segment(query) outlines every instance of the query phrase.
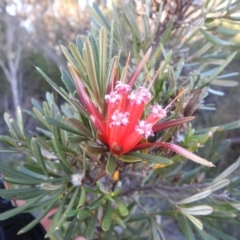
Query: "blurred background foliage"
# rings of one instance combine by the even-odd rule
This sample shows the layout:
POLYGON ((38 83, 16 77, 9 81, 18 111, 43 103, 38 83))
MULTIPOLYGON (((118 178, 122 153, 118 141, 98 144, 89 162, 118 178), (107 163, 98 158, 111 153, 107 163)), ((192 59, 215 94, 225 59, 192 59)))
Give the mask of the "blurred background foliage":
MULTIPOLYGON (((196 80, 200 74, 202 83, 213 75, 215 68, 224 63, 226 59, 232 60, 220 75, 229 74, 218 79, 207 89, 203 89, 206 96, 201 102, 200 106, 196 112, 197 117, 192 123, 196 130, 231 122, 240 118, 239 79, 238 73, 240 56, 238 52, 240 41, 239 13, 240 1, 187 0, 177 1, 163 1, 159 0, 145 1, 115 1, 115 11, 111 6, 110 1, 96 1, 92 8, 82 6, 80 1, 75 0, 61 1, 46 1, 24 0, 14 1, 8 0, 0 2, 0 80, 1 84, 0 95, 0 135, 5 134, 8 130, 2 117, 4 112, 8 112, 13 116, 19 105, 23 109, 30 109, 32 97, 41 103, 45 98, 45 91, 53 91, 54 98, 58 105, 63 103, 63 99, 57 94, 34 68, 36 65, 58 85, 62 86, 61 77, 59 67, 67 68, 60 45, 67 46, 69 42, 75 42, 76 35, 87 35, 90 31, 96 35, 100 27, 104 26, 112 41, 112 53, 116 55, 121 48, 121 62, 123 66, 129 51, 133 57, 132 64, 136 65, 150 46, 154 48, 155 58, 151 64, 156 66, 171 54, 171 60, 170 65, 176 68, 182 57, 186 60, 180 81, 190 81, 189 74, 196 80), (158 18, 158 13, 162 11, 162 18, 158 18), (190 44, 185 39, 191 39, 190 44), (196 33, 201 27, 202 31, 196 33), (208 12, 201 9, 208 9, 208 12)), ((138 208, 137 214, 126 220, 128 224, 128 229, 122 239, 129 239, 130 234, 137 234, 136 229, 143 229, 146 235, 142 239, 148 239, 149 234, 154 239, 186 239, 194 239, 193 235, 197 235, 202 239, 229 239, 238 238, 238 231, 239 219, 223 222, 219 221, 213 222, 211 218, 204 220, 204 228, 209 231, 200 233, 195 219, 191 222, 185 217, 177 215, 178 224, 172 220, 173 211, 166 212, 162 220, 161 212, 153 217, 150 213, 144 211, 141 204, 146 204, 144 198, 148 196, 148 206, 156 203, 156 197, 149 194, 143 195, 140 200, 133 199, 137 206, 128 206, 129 209, 138 208), (230 235, 226 236, 216 230, 222 228, 230 235), (146 217, 149 213, 148 223, 146 225, 146 217), (142 209, 145 214, 140 213, 142 209)), ((218 167, 214 169, 201 171, 201 167, 195 168, 191 171, 179 176, 183 182, 200 183, 204 180, 216 176, 236 161, 240 154, 240 131, 236 126, 234 130, 224 131, 218 131, 204 148, 199 149, 200 154, 207 159, 212 159, 218 162, 218 167)), ((223 217, 233 219, 239 206, 224 205, 231 197, 224 193, 214 196, 206 202, 211 205, 212 201, 219 200, 219 211, 213 218, 223 217)), ((28 131, 35 131, 36 122, 24 114, 23 118, 25 133, 30 135, 28 131)), ((234 165, 227 174, 234 172, 233 181, 229 188, 234 190, 235 178, 240 170, 233 172, 240 167, 234 165)), ((173 183, 177 183, 173 191, 185 191, 184 185, 178 186, 177 173, 174 178, 169 177, 173 183)), ((1 161, 16 158, 5 154, 1 156, 1 161)), ((116 217, 115 221, 124 229, 124 223, 116 217)), ((171 96, 173 92, 168 93, 169 85, 161 89, 171 96)), ((161 199, 163 205, 168 209, 167 202, 161 199)), ((48 103, 52 102, 52 96, 48 95, 48 103)), ((193 164, 189 164, 187 169, 192 169, 193 164)), ((154 89, 158 89, 159 78, 154 89)), ((239 198, 237 190, 234 197, 239 198)), ((178 210, 184 214, 184 208, 178 210)), ((17 155, 18 160, 22 157, 17 155)), ((222 178, 223 182, 228 179, 222 178)), ((204 187, 200 188, 201 193, 204 187)), ((206 213, 210 210, 206 208, 206 213)))

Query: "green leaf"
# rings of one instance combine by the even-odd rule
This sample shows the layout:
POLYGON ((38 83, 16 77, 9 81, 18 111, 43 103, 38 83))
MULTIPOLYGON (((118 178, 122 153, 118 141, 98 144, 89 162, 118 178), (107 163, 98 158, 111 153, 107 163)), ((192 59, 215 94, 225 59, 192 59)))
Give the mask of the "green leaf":
POLYGON ((201 29, 198 30, 204 35, 204 36, 207 40, 217 47, 224 46, 228 46, 235 45, 231 42, 229 42, 219 38, 213 35, 208 32, 201 29))
POLYGON ((81 188, 77 187, 73 190, 73 194, 71 196, 70 201, 67 205, 67 206, 65 205, 66 208, 64 212, 61 217, 62 218, 60 218, 55 222, 55 226, 60 228, 65 222, 68 216, 71 212, 72 210, 76 210, 74 208, 74 206, 77 200, 80 190, 80 189, 81 188))
POLYGON ((212 183, 216 183, 219 182, 219 181, 224 179, 231 175, 231 174, 239 168, 240 164, 240 156, 237 161, 231 165, 224 171, 218 176, 214 179, 212 183))
POLYGON ((20 150, 14 149, 0 149, 0 153, 18 153, 19 151, 20 150))
POLYGON ((111 201, 108 200, 106 206, 106 208, 102 223, 102 228, 104 231, 108 231, 110 229, 112 220, 112 205, 111 201))
MULTIPOLYGON (((80 73, 81 76, 85 76, 86 72, 86 70, 84 60, 77 47, 72 43, 69 44, 69 49, 70 49, 73 56, 77 63, 77 65, 75 65, 75 68, 77 68, 79 73, 80 73)), ((72 64, 74 63, 73 61, 72 64)))
POLYGON ((47 194, 45 193, 36 198, 34 198, 28 201, 26 201, 24 205, 10 210, 0 214, 0 221, 2 221, 14 216, 25 211, 27 211, 28 208, 36 202, 43 198, 43 197, 47 194))
POLYGON ((202 88, 206 86, 214 79, 215 79, 222 70, 225 69, 225 68, 232 60, 235 56, 236 54, 236 52, 232 53, 221 65, 221 66, 218 67, 214 72, 201 86, 201 88, 202 88))
POLYGON ((102 104, 103 102, 100 93, 101 85, 97 77, 97 73, 98 69, 95 67, 97 67, 95 63, 94 54, 96 54, 89 40, 88 39, 85 43, 85 49, 84 47, 83 52, 86 68, 86 69, 89 81, 89 85, 88 90, 90 90, 92 91, 92 95, 91 97, 96 100, 95 101, 101 110, 102 108, 102 104))
POLYGON ((106 172, 110 175, 111 175, 115 172, 116 166, 116 160, 115 158, 111 153, 108 158, 106 168, 106 172))
POLYGON ((87 136, 89 139, 93 139, 93 136, 92 135, 82 122, 81 123, 78 119, 74 118, 67 118, 67 120, 68 122, 79 130, 81 134, 87 136))
POLYGON ((24 128, 22 116, 22 111, 20 107, 18 105, 16 114, 17 120, 17 124, 22 136, 23 136, 24 140, 25 139, 24 128))
POLYGON ((81 192, 78 204, 77 208, 78 208, 84 205, 86 198, 86 192, 84 188, 81 188, 81 192))
POLYGON ((178 207, 182 213, 192 215, 208 215, 212 213, 214 209, 213 208, 213 207, 206 205, 197 205, 199 206, 187 207, 189 208, 178 207))
POLYGON ((73 172, 73 170, 68 160, 65 156, 57 139, 52 135, 52 142, 55 149, 61 161, 60 162, 61 165, 64 171, 68 174, 72 174, 73 172))
POLYGON ((203 240, 220 240, 218 239, 213 237, 206 232, 202 230, 204 229, 201 229, 197 227, 195 228, 198 234, 201 238, 203 240))
POLYGON ((123 156, 131 157, 135 157, 147 162, 152 163, 159 164, 168 165, 172 164, 172 160, 170 160, 170 159, 159 156, 152 155, 148 154, 139 153, 135 152, 131 152, 123 156))
POLYGON ((101 92, 101 96, 104 96, 105 92, 105 88, 107 83, 106 72, 107 51, 107 33, 105 29, 106 28, 101 28, 99 34, 99 61, 98 59, 99 65, 99 82, 101 83, 101 87, 100 92, 101 92))
POLYGON ((4 189, 0 189, 0 196, 6 199, 23 200, 30 199, 43 194, 44 193, 46 193, 46 191, 42 189, 36 188, 21 188, 19 189, 7 189, 9 190, 4 189))
POLYGON ((114 199, 118 207, 119 213, 120 211, 121 216, 123 216, 123 217, 128 215, 129 213, 129 211, 127 207, 116 197, 114 199))
POLYGON ((90 214, 91 210, 85 208, 81 208, 83 209, 80 209, 77 215, 78 220, 81 221, 88 217, 90 214))
POLYGON ((173 22, 171 19, 168 23, 167 28, 165 30, 161 39, 161 44, 164 45, 166 44, 169 39, 170 38, 173 26, 173 22))
POLYGON ((50 78, 38 67, 36 67, 37 71, 42 75, 53 88, 66 100, 68 101, 68 96, 66 96, 63 92, 50 78))
POLYGON ((184 216, 183 215, 183 220, 182 224, 184 228, 185 229, 183 229, 186 236, 186 239, 189 240, 195 240, 195 238, 190 224, 189 223, 188 219, 184 216))
POLYGON ((49 123, 59 128, 63 129, 67 131, 75 134, 83 136, 82 135, 82 133, 74 129, 59 121, 51 117, 47 116, 45 116, 44 119, 49 123))
POLYGON ((53 207, 55 203, 57 200, 57 198, 55 198, 54 201, 49 201, 49 205, 44 209, 40 209, 42 210, 40 214, 38 214, 38 215, 33 221, 28 224, 23 228, 20 230, 19 230, 17 234, 21 234, 26 232, 28 231, 38 224, 41 220, 42 219, 46 216, 53 207))
POLYGON ((38 143, 36 138, 32 138, 31 143, 32 150, 34 155, 38 162, 38 163, 41 167, 46 176, 48 176, 48 173, 46 167, 45 162, 43 157, 38 143))
POLYGON ((193 217, 193 216, 186 213, 182 212, 199 230, 203 230, 203 225, 201 221, 195 217, 193 217))
POLYGON ((174 203, 176 204, 185 204, 197 201, 205 198, 209 196, 212 192, 211 190, 207 190, 203 191, 192 196, 188 198, 181 200, 177 202, 174 203))
POLYGON ((231 181, 227 179, 224 179, 216 181, 215 180, 206 188, 202 190, 208 190, 208 189, 212 191, 212 192, 220 189, 224 187, 225 187, 231 183, 231 181))
POLYGON ((204 228, 205 228, 210 232, 216 237, 219 239, 226 240, 236 240, 236 239, 232 237, 217 229, 216 229, 205 223, 204 224, 204 228))
POLYGON ((63 82, 67 88, 69 92, 73 94, 75 90, 75 86, 72 79, 70 75, 67 71, 62 68, 60 68, 61 73, 61 75, 62 73, 61 78, 63 82))
POLYGON ((96 227, 97 218, 98 214, 98 213, 97 209, 94 214, 95 215, 91 215, 91 219, 88 226, 86 231, 86 235, 87 239, 92 239, 92 237, 94 233, 94 231, 96 227))

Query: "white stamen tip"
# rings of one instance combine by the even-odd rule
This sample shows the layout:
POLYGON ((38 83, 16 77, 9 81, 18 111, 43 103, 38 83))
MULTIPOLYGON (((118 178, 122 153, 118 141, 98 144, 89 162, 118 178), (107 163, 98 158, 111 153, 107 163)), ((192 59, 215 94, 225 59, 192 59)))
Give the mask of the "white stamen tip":
POLYGON ((79 173, 75 173, 77 174, 72 174, 71 177, 71 181, 74 186, 81 186, 83 177, 83 175, 79 173))
POLYGON ((143 120, 142 119, 136 127, 135 130, 141 135, 145 138, 149 138, 147 137, 152 136, 154 135, 152 129, 152 124, 148 123, 147 123, 143 120))

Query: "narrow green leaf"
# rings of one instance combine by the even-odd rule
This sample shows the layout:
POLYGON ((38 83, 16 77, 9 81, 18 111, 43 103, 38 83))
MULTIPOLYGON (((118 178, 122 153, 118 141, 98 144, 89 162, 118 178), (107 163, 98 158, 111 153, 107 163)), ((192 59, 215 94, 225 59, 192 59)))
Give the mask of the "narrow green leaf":
POLYGON ((75 190, 72 196, 71 197, 70 201, 67 206, 64 212, 61 217, 62 218, 60 218, 55 222, 55 226, 59 228, 64 224, 68 216, 71 211, 72 210, 76 210, 74 209, 73 209, 74 203, 75 205, 76 200, 78 197, 80 190, 80 189, 81 188, 77 187, 73 190, 75 190))
POLYGON ((152 234, 152 240, 159 240, 159 236, 156 225, 154 220, 150 218, 149 221, 152 234))
POLYGON ((25 203, 24 205, 10 210, 0 214, 0 221, 2 221, 14 216, 25 211, 30 207, 31 207, 31 205, 43 198, 46 194, 45 193, 36 198, 34 198, 26 202, 25 203))
POLYGON ((201 89, 202 88, 206 86, 214 79, 215 79, 222 70, 225 69, 225 68, 232 60, 235 56, 236 54, 236 52, 232 53, 221 65, 221 66, 218 67, 220 68, 216 68, 218 69, 205 81, 203 85, 201 85, 201 89))
POLYGON ((78 129, 81 133, 82 134, 86 136, 91 139, 93 139, 93 136, 92 135, 82 122, 81 123, 78 119, 74 118, 67 118, 67 121, 72 125, 78 129))
POLYGON ((50 130, 52 130, 52 128, 50 124, 45 120, 43 115, 42 114, 38 109, 34 107, 33 110, 33 111, 36 116, 35 118, 40 122, 47 128, 50 130))
POLYGON ((18 178, 21 179, 21 178, 30 180, 34 180, 37 178, 34 178, 25 174, 22 173, 18 171, 12 167, 11 167, 7 164, 5 164, 1 163, 0 166, 0 172, 6 177, 18 178))
POLYGON ((167 28, 165 30, 161 39, 161 44, 164 45, 166 44, 169 39, 170 38, 173 26, 173 22, 171 19, 168 23, 167 28))
POLYGON ((55 230, 57 226, 58 228, 57 224, 59 220, 62 216, 66 206, 66 202, 68 197, 67 193, 66 195, 64 195, 60 202, 58 206, 58 209, 56 213, 55 213, 53 218, 52 221, 49 232, 47 233, 45 237, 49 237, 54 230, 55 230))
POLYGON ((227 240, 236 240, 236 239, 232 237, 217 229, 216 229, 205 223, 204 224, 204 228, 205 228, 210 232, 216 237, 218 237, 218 239, 227 240))
POLYGON ((185 204, 197 201, 205 198, 209 196, 212 192, 211 190, 205 190, 190 197, 174 203, 177 204, 185 204))
POLYGON ((41 114, 44 114, 43 109, 39 102, 35 99, 32 98, 31 101, 33 106, 37 109, 38 109, 38 112, 39 110, 41 114))
POLYGON ((85 47, 83 50, 84 60, 86 63, 86 69, 89 81, 90 87, 89 87, 93 94, 92 97, 96 102, 100 108, 101 110, 102 106, 102 100, 99 90, 100 92, 100 84, 97 78, 97 71, 94 58, 94 51, 89 40, 88 39, 85 43, 85 47))
POLYGON ((17 234, 21 234, 26 232, 28 231, 38 224, 46 215, 53 207, 53 206, 57 200, 56 198, 55 201, 51 202, 51 204, 50 204, 44 209, 42 209, 42 211, 33 221, 28 224, 23 228, 20 230, 19 230, 17 234))
POLYGON ((120 211, 121 216, 123 216, 123 217, 128 215, 129 213, 129 211, 127 207, 116 197, 114 199, 118 207, 119 213, 120 211))
POLYGON ((201 237, 202 240, 220 240, 216 238, 215 238, 207 233, 206 231, 202 231, 204 230, 200 228, 195 225, 195 228, 197 232, 199 237, 201 237))
POLYGON ((59 128, 63 129, 67 131, 78 135, 82 135, 82 133, 74 129, 59 121, 51 117, 47 116, 44 117, 47 122, 59 128))
POLYGON ((82 56, 79 52, 77 47, 72 43, 70 43, 69 46, 69 48, 77 63, 78 64, 74 66, 78 68, 78 72, 79 72, 81 76, 84 76, 86 72, 86 70, 84 60, 82 56))
POLYGON ((77 208, 78 208, 84 205, 86 197, 86 192, 84 188, 81 188, 81 192, 78 204, 77 208))
POLYGON ((88 226, 86 231, 86 235, 87 239, 92 239, 92 237, 94 233, 94 231, 96 227, 97 217, 98 212, 96 209, 95 212, 93 216, 91 214, 91 219, 88 226))
POLYGON ((214 179, 212 183, 216 183, 219 182, 219 181, 224 179, 231 175, 234 171, 238 169, 240 165, 240 156, 237 161, 231 165, 224 171, 218 176, 214 179))
POLYGON ((31 141, 31 145, 33 153, 38 162, 38 163, 41 167, 46 176, 48 176, 47 167, 46 169, 45 161, 43 157, 38 143, 36 139, 37 138, 32 138, 31 141))
POLYGON ((40 68, 36 67, 37 71, 42 75, 53 88, 66 100, 68 101, 68 96, 66 96, 56 84, 43 72, 40 68))
POLYGON ((77 218, 76 216, 75 218, 73 218, 67 228, 66 233, 64 237, 64 240, 73 239, 74 232, 73 230, 78 223, 77 218))
POLYGON ((67 136, 67 141, 71 143, 78 143, 89 140, 87 137, 77 136, 69 136, 68 138, 67 136))
POLYGON ((103 28, 101 28, 99 34, 99 62, 99 82, 101 83, 101 87, 100 92, 101 92, 101 96, 104 96, 105 92, 106 82, 107 81, 106 74, 106 70, 107 52, 107 33, 105 29, 103 28))
POLYGON ((214 209, 213 208, 213 207, 206 205, 197 205, 199 206, 187 207, 189 208, 178 207, 182 213, 192 215, 208 215, 212 213, 214 209))
POLYGON ((198 229, 203 230, 203 225, 201 221, 195 217, 193 217, 193 216, 186 213, 182 213, 198 228, 198 229))
POLYGON ((88 217, 90 214, 91 210, 85 208, 81 208, 83 209, 80 209, 77 215, 78 220, 81 221, 88 217))
POLYGON ((68 61, 74 68, 78 73, 79 71, 77 62, 73 57, 65 46, 61 45, 61 49, 64 55, 68 61))
POLYGON ((41 195, 47 191, 37 188, 21 188, 19 189, 7 189, 9 190, 4 189, 0 189, 0 196, 6 199, 8 199, 13 200, 11 199, 17 200, 21 200, 30 199, 35 197, 41 195))
POLYGON ((191 226, 188 221, 186 217, 184 216, 183 215, 183 220, 182 224, 184 228, 184 232, 186 236, 186 239, 189 240, 195 240, 195 239, 191 226))
POLYGON ((102 223, 102 228, 104 231, 108 231, 110 229, 112 220, 112 205, 111 201, 108 200, 106 206, 106 208, 102 223))
POLYGON ((0 153, 18 153, 19 151, 20 150, 14 149, 0 149, 0 153))
POLYGON ((62 68, 60 68, 61 73, 61 75, 62 73, 61 78, 63 82, 67 88, 69 92, 73 94, 75 90, 75 86, 72 79, 70 75, 67 71, 62 68))
POLYGON ((60 162, 64 170, 67 174, 69 174, 73 173, 73 170, 68 160, 65 156, 60 147, 58 140, 52 135, 52 142, 55 149, 60 159, 60 162))
POLYGON ((221 179, 223 180, 213 181, 210 185, 210 186, 202 190, 208 190, 208 189, 212 191, 212 192, 220 189, 224 187, 225 187, 231 183, 232 182, 228 179, 221 179))
POLYGON ((221 46, 228 46, 235 45, 231 42, 229 42, 219 38, 213 35, 208 32, 201 29, 198 30, 203 34, 206 39, 214 45, 218 47, 221 46))
POLYGON ((135 152, 131 152, 127 154, 124 156, 136 157, 142 159, 144 161, 146 161, 150 163, 154 163, 159 164, 168 165, 172 164, 172 161, 170 159, 159 156, 152 155, 148 154, 139 153, 135 152))
POLYGON ((108 158, 106 168, 106 172, 110 175, 111 175, 115 172, 116 164, 116 160, 115 158, 111 153, 108 158))
POLYGON ((25 139, 24 128, 22 116, 22 111, 20 107, 18 105, 17 110, 16 116, 17 118, 17 124, 22 136, 23 136, 24 140, 25 139))

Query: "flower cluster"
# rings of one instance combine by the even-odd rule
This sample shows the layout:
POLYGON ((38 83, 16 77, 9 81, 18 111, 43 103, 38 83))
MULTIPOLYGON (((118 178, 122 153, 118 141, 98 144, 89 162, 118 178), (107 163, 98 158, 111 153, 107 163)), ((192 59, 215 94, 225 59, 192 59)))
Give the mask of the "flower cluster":
POLYGON ((104 140, 108 145, 111 152, 117 155, 121 155, 128 152, 132 149, 143 139, 147 139, 148 137, 153 135, 152 127, 160 120, 166 116, 166 111, 159 105, 151 106, 151 112, 148 117, 144 120, 141 119, 146 105, 151 99, 151 95, 149 89, 144 87, 140 87, 135 90, 132 90, 131 86, 122 82, 118 81, 113 91, 112 91, 104 97, 107 104, 107 112, 105 122, 105 127, 106 131, 103 135, 104 140))

